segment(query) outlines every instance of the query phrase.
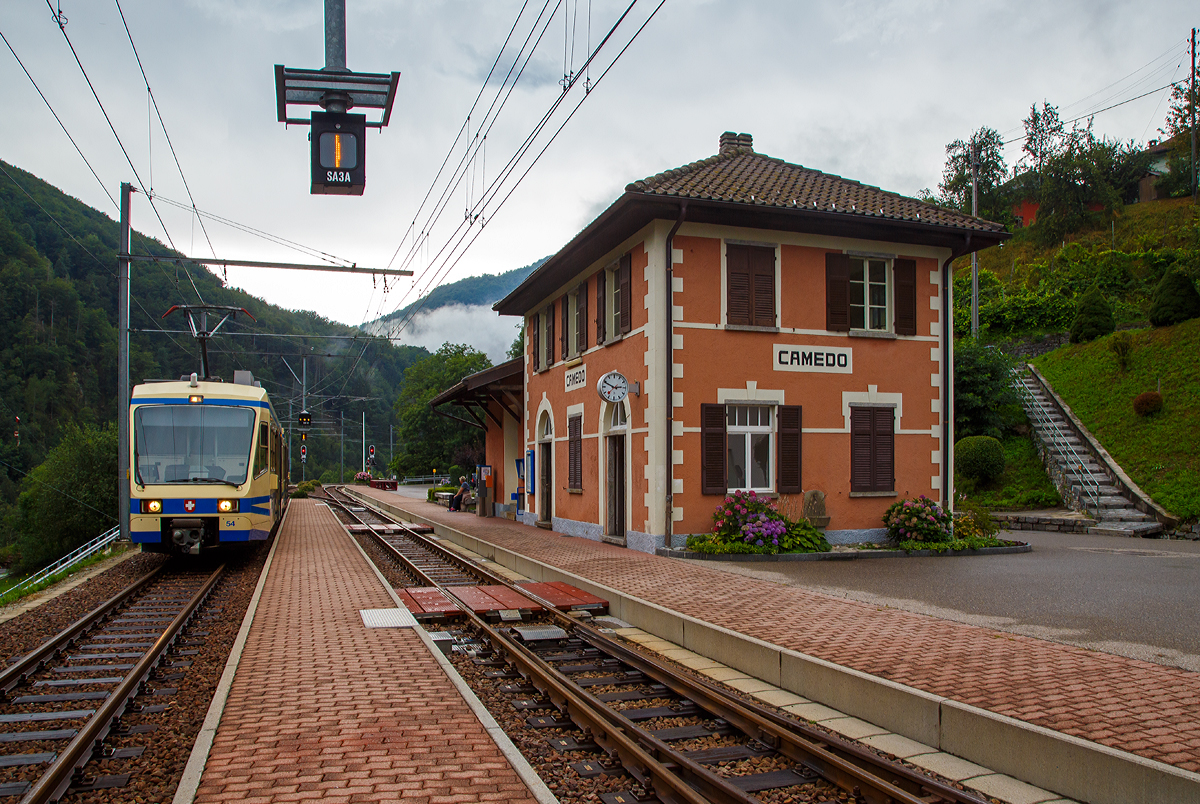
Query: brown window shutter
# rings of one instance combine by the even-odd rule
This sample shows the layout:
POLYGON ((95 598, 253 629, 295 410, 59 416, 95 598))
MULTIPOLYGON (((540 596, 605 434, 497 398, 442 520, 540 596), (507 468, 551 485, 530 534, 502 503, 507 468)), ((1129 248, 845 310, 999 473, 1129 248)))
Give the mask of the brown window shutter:
POLYGON ((799 493, 803 491, 801 475, 802 437, 802 407, 781 405, 778 409, 778 444, 777 448, 778 462, 778 493, 799 493))
POLYGON ((872 457, 873 408, 851 406, 851 475, 850 480, 852 492, 874 491, 874 477, 872 457))
POLYGON ((553 302, 547 309, 545 314, 546 318, 546 338, 545 349, 546 355, 545 368, 549 368, 553 364, 555 359, 554 350, 554 330, 555 324, 553 302))
POLYGON ((541 316, 539 312, 531 317, 527 326, 530 332, 531 342, 531 358, 532 368, 535 373, 540 372, 541 368, 542 356, 540 352, 540 326, 541 316))
POLYGON ((727 324, 748 326, 752 324, 751 309, 752 278, 751 273, 749 247, 736 245, 726 245, 727 312, 727 324))
POLYGON ((620 303, 620 330, 623 335, 632 330, 632 318, 631 314, 632 308, 632 261, 631 254, 626 254, 621 258, 618 273, 618 280, 620 303))
POLYGON ((588 290, 586 281, 576 292, 577 309, 576 314, 577 352, 581 357, 588 348, 587 307, 588 290))
POLYGON ((701 446, 702 456, 701 478, 702 494, 727 494, 726 465, 726 410, 724 405, 714 404, 701 404, 701 446))
POLYGON ((598 346, 604 344, 606 340, 606 314, 607 270, 602 270, 597 274, 596 313, 596 342, 598 346))
POLYGON ((826 253, 826 287, 827 319, 826 330, 831 331, 849 331, 849 256, 844 254, 826 253))
POLYGON ((893 265, 895 317, 895 334, 913 336, 917 334, 916 261, 910 259, 896 259, 893 265))
POLYGON ((873 491, 894 491, 894 408, 868 408, 873 414, 873 491))
POLYGON ((750 267, 753 303, 752 308, 752 324, 756 326, 772 327, 776 326, 775 294, 775 252, 773 248, 761 247, 754 247, 750 250, 750 267))
POLYGON ((562 359, 567 360, 570 354, 569 333, 569 294, 565 294, 560 300, 561 308, 561 318, 560 351, 562 359))
POLYGON ((571 416, 568 421, 568 488, 574 490, 582 490, 582 434, 581 430, 582 416, 571 416))

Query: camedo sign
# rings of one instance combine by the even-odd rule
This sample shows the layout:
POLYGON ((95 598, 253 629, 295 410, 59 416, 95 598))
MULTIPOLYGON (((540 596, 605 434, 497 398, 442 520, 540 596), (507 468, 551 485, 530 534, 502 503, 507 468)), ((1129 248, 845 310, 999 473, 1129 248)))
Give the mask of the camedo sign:
POLYGON ((567 369, 565 373, 565 391, 568 392, 587 386, 587 381, 586 364, 583 364, 567 369))
POLYGON ((807 346, 803 345, 773 344, 772 367, 777 371, 788 371, 853 374, 852 347, 807 346))

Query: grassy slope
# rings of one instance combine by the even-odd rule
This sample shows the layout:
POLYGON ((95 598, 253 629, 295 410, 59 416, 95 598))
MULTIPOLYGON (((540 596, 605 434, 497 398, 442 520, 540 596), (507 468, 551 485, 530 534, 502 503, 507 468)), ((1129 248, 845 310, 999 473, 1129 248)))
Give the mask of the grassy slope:
POLYGON ((1053 508, 1061 504, 1061 498, 1047 474, 1029 435, 1008 434, 1002 441, 1005 454, 1005 469, 1002 475, 988 484, 978 485, 973 481, 956 474, 955 487, 968 501, 977 503, 990 510, 1029 510, 1053 508))
POLYGON ((1132 332, 1135 346, 1127 371, 1120 371, 1114 354, 1108 348, 1109 337, 1087 344, 1066 346, 1033 361, 1060 395, 1130 477, 1158 503, 1172 513, 1187 518, 1200 516, 1200 318, 1172 327, 1132 332), (1160 379, 1165 408, 1158 414, 1141 419, 1133 412, 1132 399, 1141 392, 1156 390, 1160 379))

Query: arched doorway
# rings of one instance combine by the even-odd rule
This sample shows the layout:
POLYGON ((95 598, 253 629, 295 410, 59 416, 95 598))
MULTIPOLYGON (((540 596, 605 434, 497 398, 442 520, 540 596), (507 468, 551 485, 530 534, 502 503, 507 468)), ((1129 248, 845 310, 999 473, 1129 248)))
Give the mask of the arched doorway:
POLYGON ((549 527, 552 521, 553 509, 553 438, 554 434, 552 417, 548 411, 542 413, 541 419, 538 430, 539 439, 538 448, 538 471, 539 475, 537 488, 538 518, 538 524, 549 527))
POLYGON ((608 417, 605 441, 605 526, 604 540, 624 546, 626 542, 627 497, 628 496, 626 466, 628 422, 625 408, 622 403, 612 404, 608 417))

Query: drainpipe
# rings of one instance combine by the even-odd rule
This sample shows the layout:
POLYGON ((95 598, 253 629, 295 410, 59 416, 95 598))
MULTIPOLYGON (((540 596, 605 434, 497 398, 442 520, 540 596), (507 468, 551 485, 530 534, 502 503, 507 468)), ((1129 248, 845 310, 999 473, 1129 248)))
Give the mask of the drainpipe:
POLYGON ((667 359, 665 389, 666 414, 665 419, 666 426, 665 451, 666 488, 665 501, 665 547, 670 548, 673 534, 673 366, 674 359, 673 338, 673 238, 685 219, 687 208, 687 200, 682 200, 678 217, 666 238, 665 252, 666 280, 665 304, 666 320, 666 351, 667 359))
POLYGON ((952 492, 953 469, 950 458, 952 446, 950 442, 950 430, 954 415, 952 366, 953 322, 953 312, 951 304, 952 276, 952 263, 961 256, 971 251, 972 234, 968 233, 965 237, 962 247, 954 250, 944 263, 942 273, 942 299, 941 303, 942 335, 941 385, 945 403, 942 412, 942 494, 945 510, 950 511, 953 505, 952 492))

